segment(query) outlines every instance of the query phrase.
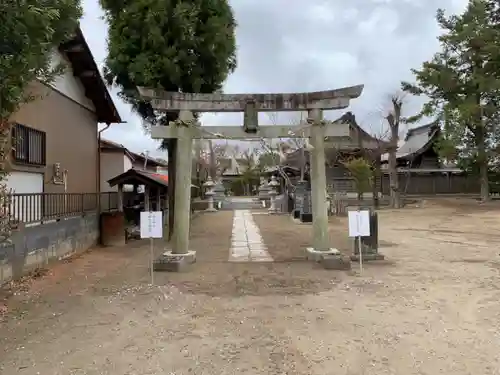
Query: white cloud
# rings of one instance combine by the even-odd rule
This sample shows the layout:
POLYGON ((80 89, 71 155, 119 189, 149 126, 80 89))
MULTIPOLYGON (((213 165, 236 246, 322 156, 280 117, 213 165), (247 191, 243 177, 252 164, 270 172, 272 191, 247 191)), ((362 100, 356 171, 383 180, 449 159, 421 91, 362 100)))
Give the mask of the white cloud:
MULTIPOLYGON (((380 111, 386 96, 397 89, 401 81, 411 79, 410 69, 419 67, 422 61, 429 59, 438 47, 436 39, 439 30, 434 19, 437 7, 441 6, 451 13, 463 11, 467 0, 442 0, 438 2, 430 0, 352 0, 348 3, 338 0, 311 0, 292 6, 289 0, 275 0, 266 2, 253 0, 231 0, 238 24, 237 34, 238 52, 238 68, 225 84, 225 92, 286 92, 336 88, 340 86, 365 83, 364 95, 352 102, 351 109, 366 128, 380 124, 380 111)), ((130 111, 129 107, 116 97, 116 90, 111 90, 119 111, 127 124, 115 124, 102 135, 139 152, 149 149, 154 155, 165 156, 156 151, 157 143, 144 134, 140 119, 130 111)), ((83 0, 85 15, 81 22, 83 31, 97 61, 101 65, 105 59, 107 28, 97 0, 83 0)), ((229 114, 206 114, 202 118, 205 125, 228 124, 242 124, 242 113, 229 114)), ((280 114, 278 121, 287 122, 300 115, 280 114)), ((419 102, 411 99, 407 108, 414 111, 418 109, 419 102)), ((269 123, 269 119, 264 113, 259 117, 263 123, 269 123)), ((341 113, 327 114, 333 118, 341 113)))
POLYGON ((395 10, 388 7, 381 8, 375 9, 368 19, 361 21, 358 25, 358 31, 364 34, 379 35, 390 34, 394 32, 399 25, 399 15, 395 10))

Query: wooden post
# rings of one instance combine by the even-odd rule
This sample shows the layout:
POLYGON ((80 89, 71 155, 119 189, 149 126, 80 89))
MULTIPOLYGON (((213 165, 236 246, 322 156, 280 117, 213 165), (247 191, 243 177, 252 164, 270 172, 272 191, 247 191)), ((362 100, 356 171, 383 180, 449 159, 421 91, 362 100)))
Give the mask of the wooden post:
POLYGON ((117 208, 119 212, 123 212, 124 211, 123 204, 123 184, 118 184, 117 190, 118 188, 117 199, 117 208))
POLYGON ((156 211, 161 211, 161 188, 158 187, 157 190, 157 196, 156 211))
MULTIPOLYGON (((187 126, 177 126, 178 136, 176 162, 176 172, 174 218, 173 248, 171 253, 175 254, 187 254, 189 251, 190 214, 192 159, 192 130, 187 126)), ((193 118, 192 112, 185 112, 181 111, 179 118, 185 121, 193 118)))
POLYGON ((311 165, 311 173, 310 171, 311 180, 313 227, 313 247, 314 251, 330 251, 330 247, 328 233, 328 217, 327 208, 325 154, 324 139, 324 128, 320 123, 322 119, 322 111, 317 109, 309 110, 309 118, 314 121, 311 130, 311 141, 313 148, 310 153, 311 157, 310 163, 311 165))
POLYGON ((146 211, 146 212, 151 210, 150 197, 150 188, 148 185, 144 185, 144 211, 146 211))

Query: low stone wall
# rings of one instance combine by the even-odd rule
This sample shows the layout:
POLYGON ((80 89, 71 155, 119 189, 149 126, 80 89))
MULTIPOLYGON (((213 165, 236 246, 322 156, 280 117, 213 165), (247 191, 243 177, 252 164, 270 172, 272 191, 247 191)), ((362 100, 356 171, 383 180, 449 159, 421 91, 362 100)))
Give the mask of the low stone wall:
POLYGON ((11 244, 0 248, 0 284, 13 279, 18 279, 33 269, 46 266, 49 262, 62 259, 76 253, 87 250, 97 244, 99 237, 99 222, 97 214, 92 213, 81 216, 58 220, 19 228, 13 232, 11 244))

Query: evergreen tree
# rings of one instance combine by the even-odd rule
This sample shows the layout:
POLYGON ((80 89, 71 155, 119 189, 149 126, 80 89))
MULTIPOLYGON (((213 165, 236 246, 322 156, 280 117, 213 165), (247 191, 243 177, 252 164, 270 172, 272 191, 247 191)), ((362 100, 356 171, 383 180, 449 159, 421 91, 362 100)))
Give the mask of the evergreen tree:
MULTIPOLYGON (((108 82, 117 85, 120 89, 120 96, 133 106, 139 115, 150 124, 167 124, 177 118, 178 113, 158 113, 146 102, 139 98, 136 87, 141 86, 174 91, 201 93, 211 93, 221 89, 223 83, 236 66, 235 22, 232 9, 226 0, 99 0, 105 12, 109 28, 108 51, 105 69, 105 77, 108 82)), ((173 216, 175 180, 175 163, 176 141, 171 139, 161 145, 168 150, 170 234, 173 235, 173 216)))
POLYGON ((489 199, 489 190, 488 167, 494 156, 495 145, 498 137, 498 129, 500 90, 500 29, 496 26, 492 16, 492 2, 481 0, 470 0, 466 9, 462 15, 446 17, 443 9, 437 11, 437 20, 444 33, 439 38, 442 50, 434 55, 432 61, 424 62, 421 68, 413 70, 416 80, 415 84, 403 83, 404 90, 416 95, 425 95, 430 99, 424 106, 421 113, 411 120, 417 120, 424 116, 436 116, 443 124, 444 136, 441 141, 440 150, 444 157, 456 159, 463 167, 468 166, 469 171, 476 170, 481 184, 481 198, 485 200, 489 199))

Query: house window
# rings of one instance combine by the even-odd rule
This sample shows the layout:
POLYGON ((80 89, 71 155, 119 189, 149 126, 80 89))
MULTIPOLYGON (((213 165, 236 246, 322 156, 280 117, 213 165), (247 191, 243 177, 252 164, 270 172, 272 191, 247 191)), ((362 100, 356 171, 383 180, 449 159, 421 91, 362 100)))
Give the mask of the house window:
POLYGON ((16 123, 13 128, 12 137, 13 150, 12 151, 14 161, 18 163, 39 166, 46 166, 46 133, 42 131, 35 129, 16 123))

